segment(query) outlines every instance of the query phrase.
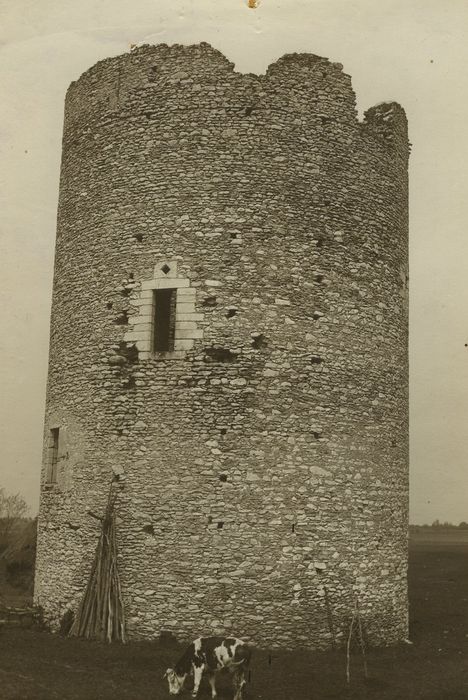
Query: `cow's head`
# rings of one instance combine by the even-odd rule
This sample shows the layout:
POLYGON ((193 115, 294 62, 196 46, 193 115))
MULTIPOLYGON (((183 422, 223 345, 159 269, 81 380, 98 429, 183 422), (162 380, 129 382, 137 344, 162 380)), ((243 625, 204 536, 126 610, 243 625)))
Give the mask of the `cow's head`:
POLYGON ((184 684, 187 674, 178 675, 174 669, 168 668, 164 676, 167 678, 169 686, 169 693, 175 695, 180 694, 183 688, 184 684))

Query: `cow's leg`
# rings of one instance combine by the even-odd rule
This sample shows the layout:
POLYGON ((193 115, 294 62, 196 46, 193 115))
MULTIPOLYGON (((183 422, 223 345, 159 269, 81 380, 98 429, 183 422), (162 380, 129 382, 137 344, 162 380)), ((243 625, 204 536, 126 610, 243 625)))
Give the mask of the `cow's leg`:
POLYGON ((246 684, 245 673, 245 669, 241 667, 236 670, 233 677, 233 681, 235 692, 233 700, 242 700, 243 696, 243 689, 246 684))
POLYGON ((208 678, 212 692, 212 698, 217 698, 216 687, 215 683, 216 679, 215 672, 210 672, 208 678))
POLYGON ((192 693, 192 697, 196 697, 198 693, 199 688, 203 673, 204 669, 204 665, 198 666, 193 665, 194 679, 194 687, 192 693))

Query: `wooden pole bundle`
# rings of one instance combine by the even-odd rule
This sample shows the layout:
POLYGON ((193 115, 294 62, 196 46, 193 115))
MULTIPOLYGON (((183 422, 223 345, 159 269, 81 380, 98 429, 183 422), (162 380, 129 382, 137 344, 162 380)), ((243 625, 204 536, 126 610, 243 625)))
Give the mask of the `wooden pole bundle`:
POLYGON ((111 486, 106 511, 103 519, 96 515, 102 523, 102 527, 93 564, 87 586, 69 634, 71 636, 77 636, 109 642, 116 641, 126 642, 125 627, 125 618, 117 562, 115 503, 116 497, 115 489, 111 486))

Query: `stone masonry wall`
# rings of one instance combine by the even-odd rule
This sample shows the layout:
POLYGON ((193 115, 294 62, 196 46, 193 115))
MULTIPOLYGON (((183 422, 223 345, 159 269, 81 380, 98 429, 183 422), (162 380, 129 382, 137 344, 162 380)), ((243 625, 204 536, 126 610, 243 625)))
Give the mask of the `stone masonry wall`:
POLYGON ((119 474, 118 527, 121 578, 130 636, 151 638, 168 629, 182 639, 216 631, 243 636, 260 645, 326 647, 330 642, 326 597, 340 636, 348 623, 357 594, 370 639, 376 643, 394 642, 407 636, 408 405, 407 346, 407 136, 405 112, 395 103, 374 106, 359 123, 351 83, 341 66, 312 55, 285 55, 260 76, 236 73, 226 58, 206 44, 194 46, 143 46, 130 53, 98 63, 70 86, 66 100, 54 284, 35 598, 54 630, 67 608, 76 609, 88 577, 100 524, 86 512, 103 513, 112 474, 119 474), (152 295, 162 284, 177 288, 174 352, 152 352, 152 295), (59 428, 57 484, 47 483, 51 428, 59 428))

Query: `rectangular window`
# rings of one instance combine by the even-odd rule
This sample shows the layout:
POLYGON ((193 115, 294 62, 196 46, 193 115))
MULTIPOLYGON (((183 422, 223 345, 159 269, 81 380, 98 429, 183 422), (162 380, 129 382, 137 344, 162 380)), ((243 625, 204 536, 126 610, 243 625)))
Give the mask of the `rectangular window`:
POLYGON ((153 309, 153 352, 170 352, 174 350, 176 302, 177 289, 162 289, 158 290, 154 290, 153 309))
POLYGON ((59 454, 59 428, 54 428, 50 430, 49 447, 49 459, 47 475, 47 483, 57 483, 57 469, 59 454))

